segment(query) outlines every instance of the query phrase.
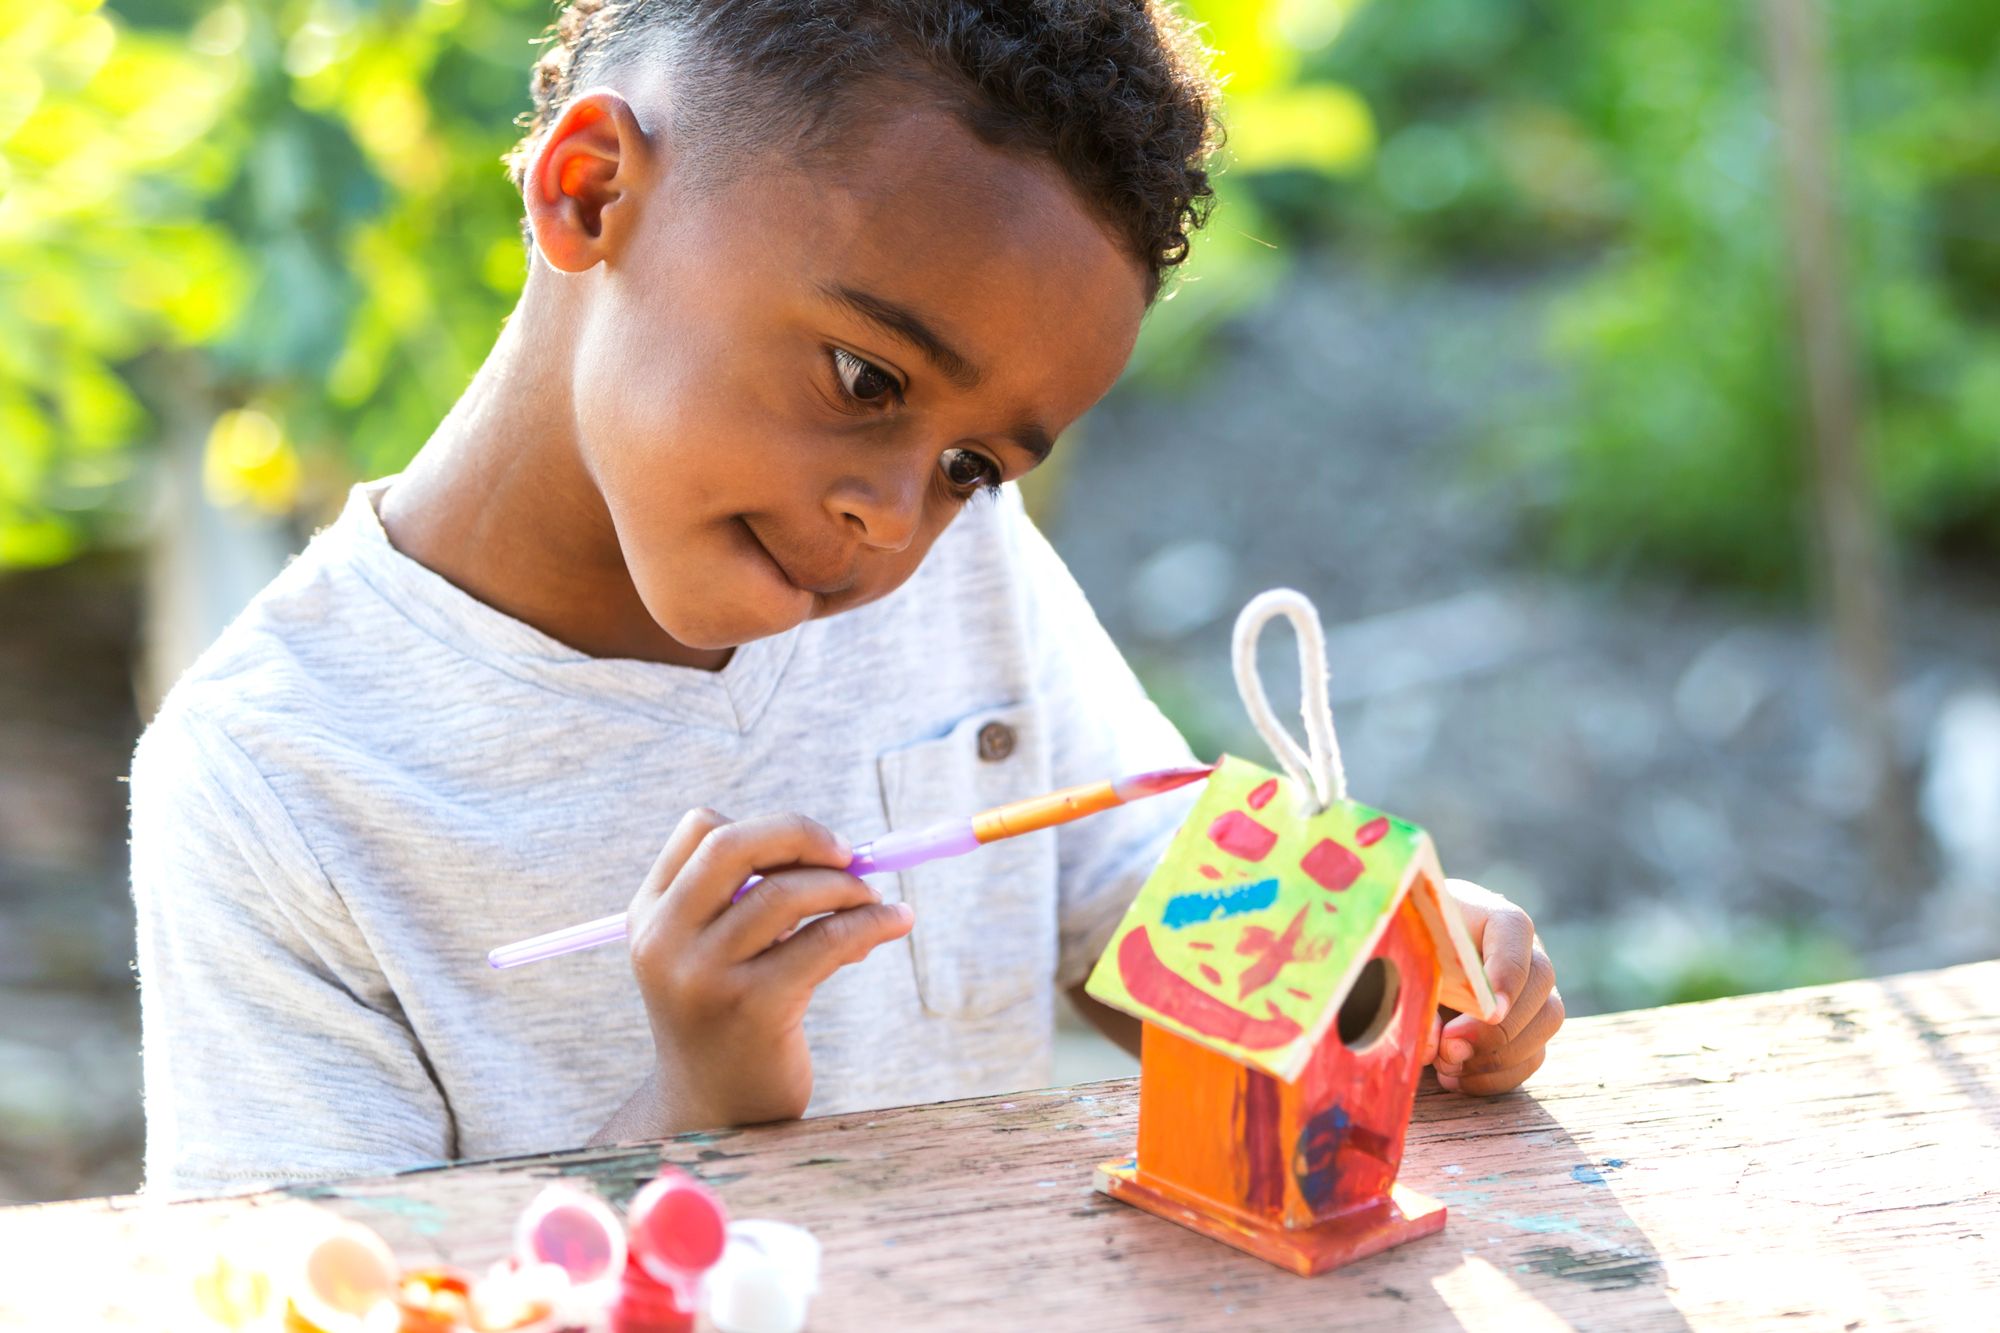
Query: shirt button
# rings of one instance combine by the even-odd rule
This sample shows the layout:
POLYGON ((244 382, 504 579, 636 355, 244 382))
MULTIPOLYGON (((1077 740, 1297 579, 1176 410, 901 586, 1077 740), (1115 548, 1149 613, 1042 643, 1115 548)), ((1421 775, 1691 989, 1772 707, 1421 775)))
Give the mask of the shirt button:
POLYGON ((1017 738, 1014 728, 1002 722, 994 721, 984 725, 978 732, 978 753, 981 760, 987 762, 1000 762, 1009 757, 1014 750, 1017 738))

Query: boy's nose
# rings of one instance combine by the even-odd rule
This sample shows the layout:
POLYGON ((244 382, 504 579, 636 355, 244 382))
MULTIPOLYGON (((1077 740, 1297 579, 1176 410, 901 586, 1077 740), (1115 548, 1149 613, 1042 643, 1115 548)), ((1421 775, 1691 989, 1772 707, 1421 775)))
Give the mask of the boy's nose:
POLYGON ((855 527, 863 543, 870 548, 892 554, 908 548, 920 529, 928 474, 919 475, 906 466, 868 478, 849 478, 836 488, 829 500, 838 515, 855 527))

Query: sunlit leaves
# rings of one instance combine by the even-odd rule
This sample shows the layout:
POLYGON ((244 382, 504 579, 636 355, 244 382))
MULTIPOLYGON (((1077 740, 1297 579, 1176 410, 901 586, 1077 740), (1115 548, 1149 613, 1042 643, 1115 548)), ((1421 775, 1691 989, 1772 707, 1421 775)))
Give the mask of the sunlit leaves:
POLYGON ((114 525, 137 501, 119 499, 132 451, 154 447, 167 425, 145 409, 142 363, 161 349, 196 348, 206 367, 199 398, 178 408, 219 416, 206 453, 209 490, 219 499, 279 511, 358 472, 392 469, 413 453, 469 378, 521 279, 516 204, 501 165, 548 5, 521 0, 482 4, 204 3, 200 0, 126 0, 108 5, 6 1, 0 34, 0 292, 0 563, 62 559, 82 541, 122 536, 114 525), (513 246, 512 278, 498 249, 513 246))
POLYGON ((297 503, 301 476, 300 460, 277 421, 257 408, 245 408, 226 412, 217 419, 207 441, 203 461, 203 484, 212 501, 225 507, 247 505, 270 514, 285 514, 297 503))
POLYGON ((212 130, 232 93, 232 70, 194 58, 174 39, 126 31, 93 4, 10 4, 0 22, 0 170, 0 430, 0 564, 59 561, 76 551, 131 470, 126 453, 146 443, 154 427, 126 375, 126 366, 148 348, 211 335, 233 320, 238 293, 224 236, 199 216, 200 174, 212 164, 194 148, 212 130))
POLYGON ((1169 297, 1149 314, 1131 370, 1162 390, 1194 382, 1202 366, 1203 341, 1225 320, 1248 309, 1280 280, 1299 252, 1292 218, 1281 219, 1260 201, 1260 186, 1279 181, 1287 198, 1303 194, 1305 212, 1329 207, 1331 181, 1363 171, 1378 149, 1375 119, 1366 101, 1347 85, 1309 67, 1308 60, 1334 40, 1363 0, 1193 0, 1183 6, 1214 53, 1224 92, 1220 113, 1228 141, 1214 178, 1218 203, 1208 227, 1195 240, 1190 259, 1170 280, 1169 297))
POLYGON ((1369 162, 1375 146, 1374 121, 1364 101, 1347 88, 1331 84, 1310 84, 1229 98, 1230 136, 1234 169, 1247 172, 1280 169, 1304 169, 1335 175, 1351 173, 1369 162))

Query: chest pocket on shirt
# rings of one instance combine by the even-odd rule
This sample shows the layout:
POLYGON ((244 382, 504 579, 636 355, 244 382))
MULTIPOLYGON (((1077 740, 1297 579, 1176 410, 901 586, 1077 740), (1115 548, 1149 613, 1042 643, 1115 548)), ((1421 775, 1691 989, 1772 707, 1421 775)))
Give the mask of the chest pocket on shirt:
MULTIPOLYGON (((919 997, 928 1012, 955 1017, 985 1016, 1019 1003, 1050 982, 1055 966, 1057 893, 1055 836, 1044 831, 987 844, 974 852, 899 872, 900 890, 915 912, 911 946, 919 997)), ((1034 705, 1019 704, 981 711, 960 721, 944 736, 882 753, 878 765, 885 811, 891 828, 911 829, 1049 791, 1049 750, 1034 705)))

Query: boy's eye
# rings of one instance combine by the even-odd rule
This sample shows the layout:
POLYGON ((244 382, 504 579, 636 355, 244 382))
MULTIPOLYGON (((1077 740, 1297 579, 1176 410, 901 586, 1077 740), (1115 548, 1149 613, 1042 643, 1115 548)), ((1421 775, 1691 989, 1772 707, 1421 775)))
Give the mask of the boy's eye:
POLYGON ((831 350, 836 372, 847 395, 860 403, 877 404, 893 401, 900 393, 897 381, 884 370, 842 349, 836 348, 831 350))
POLYGON ((940 457, 940 467, 952 489, 968 493, 982 486, 997 491, 1003 479, 1000 469, 993 461, 977 451, 955 447, 944 451, 940 457))

